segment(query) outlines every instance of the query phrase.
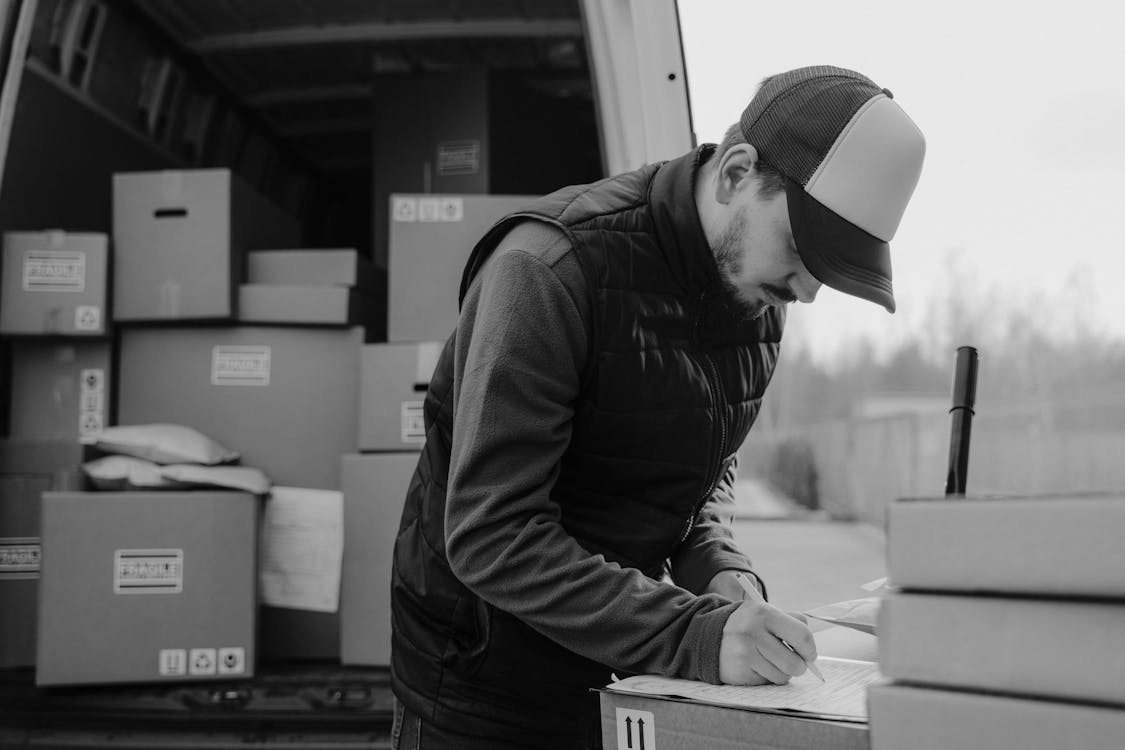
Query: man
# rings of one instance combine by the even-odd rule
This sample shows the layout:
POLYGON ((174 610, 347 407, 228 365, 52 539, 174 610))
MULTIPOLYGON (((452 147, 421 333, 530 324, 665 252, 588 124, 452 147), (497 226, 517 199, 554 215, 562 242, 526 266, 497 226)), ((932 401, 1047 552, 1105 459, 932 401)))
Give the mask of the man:
POLYGON ((887 93, 859 73, 820 65, 767 78, 722 146, 705 145, 680 158, 590 185, 561 189, 499 222, 477 245, 464 275, 460 325, 445 346, 425 403, 427 440, 407 497, 394 553, 392 682, 397 701, 393 742, 400 748, 582 748, 599 745, 596 693, 614 674, 651 673, 733 684, 785 683, 816 659, 815 644, 804 622, 773 607, 729 530, 736 453, 752 425, 777 357, 787 302, 812 302, 822 283, 894 309, 888 244, 918 179, 924 150, 922 134, 887 93), (745 598, 734 576, 749 573, 762 595, 745 598))

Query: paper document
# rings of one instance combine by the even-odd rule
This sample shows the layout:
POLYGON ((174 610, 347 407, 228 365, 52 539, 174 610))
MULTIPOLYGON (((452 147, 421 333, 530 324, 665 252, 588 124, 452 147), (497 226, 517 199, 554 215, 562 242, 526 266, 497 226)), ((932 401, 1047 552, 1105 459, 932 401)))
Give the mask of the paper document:
POLYGON ((744 686, 722 685, 650 675, 635 676, 608 685, 606 689, 629 693, 686 698, 701 703, 830 720, 862 722, 867 720, 866 687, 880 678, 876 663, 828 657, 821 657, 817 662, 827 680, 823 684, 808 672, 784 685, 744 686))
POLYGON ((343 543, 343 494, 337 491, 274 486, 266 503, 262 525, 259 578, 261 601, 269 605, 334 613, 338 609, 343 543))
POLYGON ((826 605, 805 611, 805 615, 822 621, 850 628, 876 636, 877 619, 881 598, 877 596, 845 601, 826 605))

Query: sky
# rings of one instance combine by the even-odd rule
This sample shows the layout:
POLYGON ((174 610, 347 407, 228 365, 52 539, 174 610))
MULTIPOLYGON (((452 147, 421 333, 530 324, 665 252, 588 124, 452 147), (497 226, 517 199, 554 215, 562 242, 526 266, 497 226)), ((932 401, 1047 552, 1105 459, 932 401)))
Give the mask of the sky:
POLYGON ((862 336, 882 352, 922 331, 932 331, 950 300, 974 311, 1010 307, 1030 311, 1051 335, 1065 339, 1079 326, 1096 334, 1125 340, 1125 295, 1119 291, 1125 264, 1125 6, 1103 0, 1033 3, 945 0, 937 2, 806 0, 678 0, 694 128, 698 142, 716 142, 737 118, 764 76, 805 65, 829 64, 858 70, 889 90, 927 137, 927 154, 919 183, 892 244, 897 314, 825 287, 813 305, 794 305, 787 339, 798 338, 816 357, 830 361, 862 336))

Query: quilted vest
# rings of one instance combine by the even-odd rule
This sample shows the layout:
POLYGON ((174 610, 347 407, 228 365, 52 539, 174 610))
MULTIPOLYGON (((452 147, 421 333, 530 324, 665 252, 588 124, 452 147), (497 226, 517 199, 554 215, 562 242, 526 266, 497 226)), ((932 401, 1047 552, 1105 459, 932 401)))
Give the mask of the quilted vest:
MULTIPOLYGON (((698 510, 735 457, 756 416, 777 357, 785 310, 772 308, 754 321, 737 312, 722 285, 714 259, 700 226, 693 195, 694 174, 713 148, 705 146, 680 158, 588 185, 565 188, 500 221, 476 246, 465 272, 461 295, 507 231, 519 221, 547 221, 568 235, 588 286, 592 316, 587 363, 575 408, 571 444, 563 458, 554 492, 565 528, 587 551, 659 578, 666 560, 689 533, 698 510)), ((408 492, 395 552, 392 677, 396 693, 417 712, 441 722, 440 712, 474 711, 474 685, 486 678, 476 672, 488 645, 492 611, 452 575, 445 556, 443 519, 452 430, 453 341, 451 337, 436 370, 424 405, 429 437, 408 492), (441 691, 444 708, 435 711, 434 697, 441 691)), ((521 648, 560 648, 529 629, 507 645, 515 669, 521 648)))

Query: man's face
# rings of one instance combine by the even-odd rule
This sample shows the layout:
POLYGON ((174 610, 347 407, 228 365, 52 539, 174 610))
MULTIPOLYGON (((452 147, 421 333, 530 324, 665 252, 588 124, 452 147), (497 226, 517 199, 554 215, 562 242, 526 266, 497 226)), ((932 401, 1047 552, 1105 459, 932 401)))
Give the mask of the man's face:
POLYGON ((764 196, 755 185, 743 186, 727 206, 728 222, 716 241, 715 253, 721 275, 730 289, 749 309, 755 318, 768 306, 781 306, 793 301, 809 303, 814 300, 821 284, 806 268, 797 253, 791 229, 785 192, 780 191, 764 196))

